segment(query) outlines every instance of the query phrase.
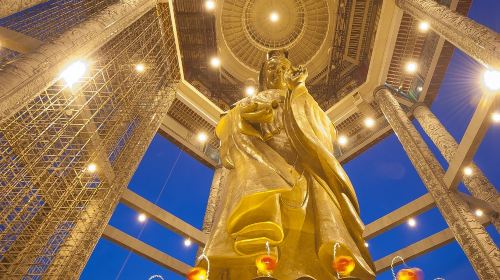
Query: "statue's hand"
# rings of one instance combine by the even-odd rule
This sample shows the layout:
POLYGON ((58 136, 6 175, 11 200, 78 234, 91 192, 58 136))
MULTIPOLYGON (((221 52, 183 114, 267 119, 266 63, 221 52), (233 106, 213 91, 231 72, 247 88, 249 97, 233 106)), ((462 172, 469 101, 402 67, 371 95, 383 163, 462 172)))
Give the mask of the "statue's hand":
POLYGON ((252 102, 248 104, 242 104, 240 112, 242 118, 252 123, 270 123, 273 119, 273 108, 272 104, 265 103, 261 102, 252 102))
POLYGON ((293 90, 299 86, 300 84, 304 84, 308 76, 308 72, 306 68, 301 65, 297 67, 291 67, 290 70, 285 73, 285 78, 287 83, 290 90, 293 90))

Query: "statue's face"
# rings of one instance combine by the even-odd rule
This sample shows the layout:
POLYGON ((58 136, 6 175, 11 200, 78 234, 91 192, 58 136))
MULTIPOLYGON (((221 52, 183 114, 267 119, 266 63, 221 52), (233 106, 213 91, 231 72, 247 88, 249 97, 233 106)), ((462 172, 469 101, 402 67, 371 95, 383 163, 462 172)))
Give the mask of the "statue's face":
POLYGON ((288 59, 281 57, 274 57, 267 60, 265 67, 265 80, 267 89, 287 89, 287 84, 285 78, 285 73, 290 69, 291 65, 290 61, 288 59))

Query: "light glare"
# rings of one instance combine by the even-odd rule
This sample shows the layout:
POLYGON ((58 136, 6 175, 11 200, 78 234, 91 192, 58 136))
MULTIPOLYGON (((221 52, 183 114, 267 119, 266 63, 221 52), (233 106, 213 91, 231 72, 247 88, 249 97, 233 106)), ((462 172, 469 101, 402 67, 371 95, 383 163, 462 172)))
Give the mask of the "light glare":
POLYGON ((483 76, 483 80, 486 86, 489 90, 496 91, 500 90, 500 71, 492 70, 493 69, 489 69, 485 71, 483 76))
POLYGON ((417 89, 418 92, 422 92, 423 88, 422 86, 418 86, 417 89))
POLYGON ((478 210, 475 210, 475 214, 478 218, 479 217, 483 216, 484 212, 480 209, 476 209, 478 210))
POLYGON ((247 86, 245 90, 245 92, 247 96, 251 96, 255 94, 255 87, 251 86, 247 86))
POLYGON ((92 163, 90 163, 87 167, 87 171, 91 173, 92 173, 96 172, 97 168, 96 164, 92 163))
POLYGON ((275 12, 272 12, 270 15, 270 20, 273 22, 277 22, 279 19, 279 14, 275 12))
POLYGON ((198 141, 201 143, 205 143, 207 141, 208 137, 206 133, 202 132, 200 132, 197 137, 198 141))
POLYGON ((367 249, 369 246, 370 245, 366 242, 364 242, 364 245, 367 249))
POLYGON ((145 71, 145 67, 144 64, 140 63, 141 64, 136 64, 135 66, 135 70, 140 73, 144 72, 145 71))
POLYGON ((147 217, 144 213, 140 213, 142 214, 139 214, 137 218, 139 222, 143 223, 144 222, 146 221, 147 217))
POLYGON ((420 22, 418 27, 421 32, 427 32, 429 30, 430 26, 428 22, 424 21, 422 22, 420 22))
POLYGON ((220 66, 221 62, 219 58, 217 57, 213 57, 212 59, 211 57, 210 63, 212 67, 216 68, 220 66))
POLYGON ((415 73, 417 69, 417 64, 414 62, 409 62, 406 66, 406 71, 409 73, 415 73))
POLYGON ((82 61, 76 61, 71 64, 61 73, 60 78, 62 78, 68 87, 72 87, 85 73, 87 69, 87 64, 82 61))
POLYGON ((215 7, 215 1, 210 0, 206 0, 208 1, 205 1, 205 8, 210 11, 214 9, 215 7))
POLYGON ((500 112, 493 112, 491 116, 492 121, 496 123, 500 123, 500 112))
POLYGON ((347 144, 348 142, 348 140, 346 136, 342 135, 340 137, 339 135, 338 141, 339 145, 343 146, 347 144))
POLYGON ((364 121, 364 123, 367 128, 371 128, 374 127, 375 123, 375 120, 373 118, 369 117, 367 117, 364 121))
POLYGON ((192 245, 192 241, 188 238, 184 240, 184 246, 186 247, 190 247, 192 245))
POLYGON ((473 173, 473 169, 470 167, 465 167, 463 171, 466 176, 471 176, 473 173))
POLYGON ((416 225, 417 224, 415 219, 413 218, 409 218, 407 223, 409 223, 407 224, 411 227, 415 227, 416 225))

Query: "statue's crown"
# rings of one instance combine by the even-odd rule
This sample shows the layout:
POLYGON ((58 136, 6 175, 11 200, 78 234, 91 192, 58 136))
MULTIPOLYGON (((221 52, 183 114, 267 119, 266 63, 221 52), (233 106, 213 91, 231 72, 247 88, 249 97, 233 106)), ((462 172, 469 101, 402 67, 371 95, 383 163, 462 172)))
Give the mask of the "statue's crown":
POLYGON ((272 50, 267 53, 267 59, 270 59, 274 57, 279 57, 288 58, 288 51, 283 49, 284 50, 272 50))

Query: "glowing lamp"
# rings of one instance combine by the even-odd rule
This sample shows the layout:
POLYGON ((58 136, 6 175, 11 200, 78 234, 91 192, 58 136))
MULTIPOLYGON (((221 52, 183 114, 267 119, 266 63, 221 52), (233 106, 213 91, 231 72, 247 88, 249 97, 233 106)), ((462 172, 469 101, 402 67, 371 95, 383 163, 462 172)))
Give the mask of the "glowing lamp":
POLYGON ((76 61, 71 64, 61 73, 60 78, 63 79, 68 87, 71 87, 83 77, 83 76, 87 70, 87 65, 85 62, 81 61, 76 61))
POLYGON ((421 269, 417 268, 408 268, 400 270, 397 274, 396 277, 397 280, 423 280, 423 272, 421 269))
POLYGON ((208 279, 207 276, 207 272, 204 268, 198 267, 194 267, 187 275, 187 279, 190 280, 204 280, 208 279))
POLYGON ((334 269, 339 275, 344 276, 348 276, 354 270, 355 266, 355 262, 352 257, 348 256, 339 256, 334 259, 334 260, 332 265, 334 269))
POLYGON ((256 266, 259 273, 265 275, 271 274, 273 272, 277 265, 277 259, 275 256, 271 255, 262 255, 256 259, 256 266))

